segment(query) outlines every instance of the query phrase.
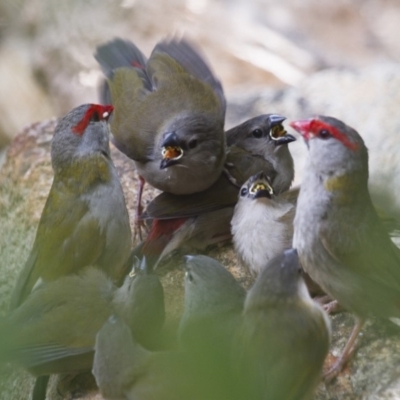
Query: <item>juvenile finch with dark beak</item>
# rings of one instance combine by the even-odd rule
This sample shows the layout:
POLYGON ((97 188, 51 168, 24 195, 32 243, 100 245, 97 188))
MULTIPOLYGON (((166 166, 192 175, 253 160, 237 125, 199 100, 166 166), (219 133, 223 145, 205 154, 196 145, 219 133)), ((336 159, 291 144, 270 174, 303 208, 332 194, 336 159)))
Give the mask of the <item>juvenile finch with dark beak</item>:
POLYGON ((253 276, 257 276, 262 270, 270 259, 279 254, 284 250, 290 248, 292 244, 293 232, 293 221, 295 213, 295 206, 282 195, 277 197, 272 188, 270 180, 262 171, 250 177, 240 190, 238 200, 231 223, 231 228, 235 250, 240 260, 247 268, 253 276))
POLYGON ((255 157, 261 157, 270 162, 275 173, 270 176, 275 193, 279 194, 288 190, 290 187, 294 178, 294 164, 293 159, 289 150, 288 144, 296 140, 294 136, 288 133, 283 126, 283 122, 286 118, 278 114, 265 114, 252 118, 226 132, 227 141, 228 147, 237 147, 246 151, 255 157))
POLYGON ((208 188, 218 179, 222 171, 226 155, 225 151, 226 145, 224 126, 226 103, 221 83, 217 80, 199 52, 186 40, 165 40, 157 43, 148 60, 133 43, 118 38, 98 47, 95 56, 107 78, 107 84, 103 87, 102 102, 112 102, 115 109, 111 124, 113 140, 117 148, 134 160, 140 179, 138 216, 141 212, 140 199, 143 186, 145 181, 160 190, 178 195, 199 192, 208 188))

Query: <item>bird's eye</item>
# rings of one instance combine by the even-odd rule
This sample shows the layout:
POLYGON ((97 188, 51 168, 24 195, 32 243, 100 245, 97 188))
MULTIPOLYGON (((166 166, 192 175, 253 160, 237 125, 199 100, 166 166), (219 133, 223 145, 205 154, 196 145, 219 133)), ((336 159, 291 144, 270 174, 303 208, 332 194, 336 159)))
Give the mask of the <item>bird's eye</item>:
POLYGON ((98 112, 96 111, 95 110, 92 114, 91 119, 91 121, 95 122, 99 122, 101 118, 100 117, 98 112))
POLYGON ((240 192, 240 194, 242 197, 247 195, 248 193, 248 189, 245 187, 243 187, 240 192))
POLYGON ((191 149, 195 148, 197 145, 197 140, 195 139, 191 140, 190 140, 188 144, 188 147, 191 149))
POLYGON ((255 129, 252 133, 252 135, 256 138, 261 138, 263 133, 261 129, 255 129))
POLYGON ((326 139, 330 137, 331 135, 329 131, 325 129, 321 129, 318 133, 318 136, 322 139, 326 139))

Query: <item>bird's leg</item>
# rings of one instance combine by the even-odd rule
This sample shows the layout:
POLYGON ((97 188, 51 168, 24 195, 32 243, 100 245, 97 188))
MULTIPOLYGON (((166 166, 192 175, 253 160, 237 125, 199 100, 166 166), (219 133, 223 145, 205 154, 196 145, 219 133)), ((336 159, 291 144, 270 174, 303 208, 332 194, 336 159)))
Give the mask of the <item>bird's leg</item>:
POLYGON ((143 239, 142 234, 142 228, 146 229, 146 227, 144 221, 140 220, 143 211, 142 202, 142 196, 143 190, 145 183, 145 181, 143 177, 139 175, 138 178, 139 184, 137 192, 138 193, 137 200, 136 211, 134 225, 134 242, 138 236, 140 241, 144 240, 143 239))
POLYGON ((32 394, 32 400, 45 400, 49 378, 48 374, 45 376, 41 376, 37 378, 36 379, 34 387, 32 394))
POLYGON ((322 306, 326 313, 329 315, 336 313, 337 313, 344 310, 344 308, 339 304, 337 300, 333 300, 327 303, 326 303, 322 306))
POLYGON ((325 373, 323 377, 326 383, 330 382, 339 375, 346 363, 350 360, 354 353, 356 343, 358 336, 364 325, 365 320, 357 317, 355 325, 342 353, 335 362, 333 366, 325 373))
POLYGON ((328 315, 330 315, 344 310, 344 308, 339 304, 337 300, 332 300, 332 298, 328 295, 322 295, 324 296, 319 296, 314 298, 314 301, 320 305, 328 315))

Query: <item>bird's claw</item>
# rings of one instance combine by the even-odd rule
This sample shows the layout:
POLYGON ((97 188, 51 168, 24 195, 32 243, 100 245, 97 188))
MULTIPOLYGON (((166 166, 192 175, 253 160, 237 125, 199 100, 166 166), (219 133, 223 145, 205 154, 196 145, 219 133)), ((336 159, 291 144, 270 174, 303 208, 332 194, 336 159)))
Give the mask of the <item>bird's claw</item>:
POLYGON ((142 230, 144 230, 147 235, 148 231, 148 228, 144 221, 137 217, 136 216, 134 224, 134 228, 133 237, 135 243, 138 238, 140 243, 141 242, 143 241, 143 237, 142 230))
POLYGON ((325 312, 329 315, 336 313, 343 310, 342 306, 339 304, 337 300, 332 300, 331 296, 325 295, 324 296, 316 297, 314 300, 323 308, 325 312))
POLYGON ((323 379, 326 384, 332 383, 331 382, 335 379, 336 379, 343 369, 346 362, 342 357, 339 357, 334 364, 328 371, 323 374, 323 379))

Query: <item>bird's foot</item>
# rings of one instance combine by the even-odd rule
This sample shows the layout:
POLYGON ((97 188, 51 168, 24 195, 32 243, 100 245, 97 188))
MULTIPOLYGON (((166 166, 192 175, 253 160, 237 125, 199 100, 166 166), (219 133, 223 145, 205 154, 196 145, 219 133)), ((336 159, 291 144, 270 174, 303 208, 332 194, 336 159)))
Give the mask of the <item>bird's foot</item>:
POLYGON ((141 220, 140 217, 136 216, 135 219, 134 224, 133 235, 133 239, 135 243, 137 239, 141 242, 143 241, 143 233, 144 231, 147 235, 148 233, 148 228, 144 220, 141 220))
POLYGON ((341 355, 335 362, 328 370, 328 371, 323 374, 323 379, 326 384, 332 383, 331 382, 335 379, 336 379, 343 369, 345 365, 349 359, 347 356, 345 360, 341 355))
POLYGON ((332 300, 331 296, 325 295, 324 296, 320 296, 315 298, 314 301, 316 301, 324 310, 328 315, 334 314, 344 310, 342 306, 336 301, 338 300, 332 300))
POLYGON ((133 238, 134 242, 136 242, 137 237, 141 243, 143 240, 142 229, 143 229, 147 232, 147 228, 144 221, 140 218, 143 212, 142 199, 143 190, 145 183, 145 182, 144 178, 139 175, 138 178, 138 195, 137 199, 135 219, 134 223, 133 238))
POLYGON ((333 365, 323 376, 325 383, 329 383, 333 381, 340 373, 343 369, 346 364, 353 356, 356 348, 357 340, 359 334, 364 324, 365 320, 358 317, 357 316, 357 320, 354 326, 350 336, 341 355, 338 358, 333 365))

